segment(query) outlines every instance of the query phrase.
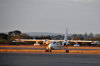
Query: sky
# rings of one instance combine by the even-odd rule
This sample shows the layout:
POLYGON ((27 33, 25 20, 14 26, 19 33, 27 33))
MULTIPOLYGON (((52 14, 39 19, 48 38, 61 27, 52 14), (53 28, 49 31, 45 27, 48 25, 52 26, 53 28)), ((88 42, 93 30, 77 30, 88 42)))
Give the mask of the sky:
POLYGON ((0 0, 0 32, 7 32, 15 30, 20 30, 22 32, 44 32, 61 33, 65 33, 67 27, 69 33, 83 33, 87 32, 88 33, 92 32, 93 33, 98 33, 99 35, 100 31, 100 0, 0 0))

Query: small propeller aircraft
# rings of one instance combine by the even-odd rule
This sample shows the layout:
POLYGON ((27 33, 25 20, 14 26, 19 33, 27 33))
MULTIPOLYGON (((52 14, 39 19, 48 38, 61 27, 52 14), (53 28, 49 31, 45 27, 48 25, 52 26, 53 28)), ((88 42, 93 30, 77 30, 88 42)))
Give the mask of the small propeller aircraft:
POLYGON ((61 41, 59 40, 51 41, 48 46, 47 46, 45 51, 48 52, 52 52, 52 50, 65 50, 67 51, 65 52, 69 52, 68 47, 67 34, 67 30, 66 29, 65 39, 61 41), (64 47, 64 46, 67 46, 66 50, 64 47))
MULTIPOLYGON (((45 51, 48 52, 52 52, 52 50, 66 50, 64 51, 69 52, 68 47, 67 48, 64 48, 65 42, 61 41, 51 41, 53 42, 49 42, 51 43, 47 46, 45 51)), ((65 44, 68 46, 67 43, 65 44)))

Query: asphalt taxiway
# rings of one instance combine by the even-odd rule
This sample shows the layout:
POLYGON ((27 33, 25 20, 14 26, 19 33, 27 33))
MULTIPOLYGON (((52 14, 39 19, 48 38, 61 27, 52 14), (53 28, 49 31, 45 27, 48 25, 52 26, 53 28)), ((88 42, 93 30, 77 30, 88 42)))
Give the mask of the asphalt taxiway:
POLYGON ((100 55, 91 55, 77 54, 44 54, 38 53, 40 54, 36 53, 38 54, 34 53, 0 53, 0 66, 66 66, 64 65, 69 66, 100 66, 100 55))

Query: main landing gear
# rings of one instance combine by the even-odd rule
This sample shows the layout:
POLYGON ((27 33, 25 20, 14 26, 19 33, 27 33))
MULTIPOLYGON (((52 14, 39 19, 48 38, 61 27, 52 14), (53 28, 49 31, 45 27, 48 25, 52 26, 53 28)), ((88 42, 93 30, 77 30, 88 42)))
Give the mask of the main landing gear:
POLYGON ((66 53, 69 53, 69 50, 66 50, 66 53))
POLYGON ((52 50, 45 50, 45 52, 52 52, 52 50))

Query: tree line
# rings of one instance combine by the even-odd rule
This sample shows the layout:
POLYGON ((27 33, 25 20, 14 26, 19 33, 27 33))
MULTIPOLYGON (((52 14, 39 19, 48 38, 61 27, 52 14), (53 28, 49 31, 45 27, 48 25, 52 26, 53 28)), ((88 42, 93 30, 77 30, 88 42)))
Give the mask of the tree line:
MULTIPOLYGON (((8 32, 8 34, 2 33, 0 33, 0 44, 12 44, 15 39, 44 39, 57 40, 63 40, 64 39, 64 35, 51 35, 45 36, 46 35, 37 36, 30 36, 27 34, 26 33, 22 33, 22 32, 18 30, 16 30, 8 32)), ((68 35, 68 40, 89 40, 96 41, 100 41, 100 34, 96 34, 90 33, 89 34, 85 33, 83 34, 74 34, 68 35)))
POLYGON ((0 33, 0 44, 13 44, 13 41, 15 41, 15 39, 32 39, 32 37, 25 33, 22 33, 22 32, 18 30, 16 30, 8 32, 8 34, 2 33, 0 33))
POLYGON ((68 37, 69 40, 87 40, 96 41, 100 41, 100 34, 96 34, 90 33, 89 34, 85 33, 83 34, 73 34, 69 36, 68 37))

